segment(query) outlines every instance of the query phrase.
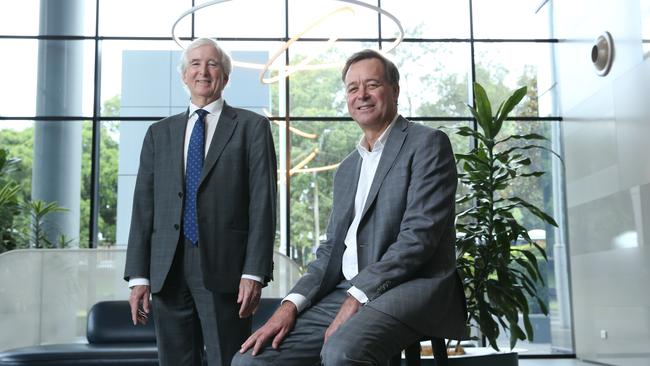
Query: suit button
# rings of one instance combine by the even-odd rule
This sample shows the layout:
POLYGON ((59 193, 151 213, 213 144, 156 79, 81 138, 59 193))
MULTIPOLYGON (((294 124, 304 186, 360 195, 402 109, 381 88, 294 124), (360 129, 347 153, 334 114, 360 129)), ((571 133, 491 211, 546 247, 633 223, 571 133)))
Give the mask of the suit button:
POLYGON ((179 224, 174 224, 174 228, 175 230, 179 230, 180 226, 179 224))
POLYGON ((181 198, 183 197, 183 192, 178 192, 178 197, 181 198))

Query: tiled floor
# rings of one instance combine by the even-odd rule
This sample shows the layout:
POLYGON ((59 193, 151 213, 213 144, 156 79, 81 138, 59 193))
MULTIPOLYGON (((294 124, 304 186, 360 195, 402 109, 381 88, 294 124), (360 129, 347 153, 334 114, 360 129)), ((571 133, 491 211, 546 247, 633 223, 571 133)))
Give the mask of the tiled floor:
POLYGON ((576 359, 519 359, 519 366, 594 366, 599 364, 590 363, 581 361, 576 359))

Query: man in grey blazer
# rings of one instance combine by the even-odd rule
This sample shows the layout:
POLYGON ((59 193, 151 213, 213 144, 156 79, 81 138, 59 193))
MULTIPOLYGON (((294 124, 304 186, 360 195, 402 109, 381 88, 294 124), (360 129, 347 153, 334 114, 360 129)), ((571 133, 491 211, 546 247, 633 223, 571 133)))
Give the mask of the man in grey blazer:
POLYGON ((233 360, 234 366, 269 365, 384 365, 404 348, 425 336, 459 338, 464 334, 466 313, 463 289, 456 271, 455 250, 454 209, 457 180, 455 163, 449 138, 440 131, 407 121, 396 112, 399 90, 399 73, 394 64, 375 51, 365 50, 350 56, 341 76, 345 84, 349 113, 362 129, 363 135, 356 149, 342 161, 334 178, 332 211, 325 239, 318 248, 317 257, 266 324, 249 337, 233 360))
POLYGON ((129 281, 131 314, 134 324, 147 321, 151 296, 160 364, 168 366, 201 365, 205 354, 209 366, 229 365, 233 355, 251 331, 251 315, 257 308, 263 286, 271 279, 276 205, 276 161, 269 120, 264 117, 246 110, 230 107, 221 97, 232 67, 230 58, 213 40, 202 38, 191 43, 183 53, 179 70, 191 97, 188 111, 164 119, 150 126, 144 139, 134 196, 132 216, 124 278, 129 281))

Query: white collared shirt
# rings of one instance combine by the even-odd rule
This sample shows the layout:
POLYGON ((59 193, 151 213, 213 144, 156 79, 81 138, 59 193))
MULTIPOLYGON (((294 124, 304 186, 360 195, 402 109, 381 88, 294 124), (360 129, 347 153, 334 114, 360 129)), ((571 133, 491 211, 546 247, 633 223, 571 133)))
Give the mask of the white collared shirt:
MULTIPOLYGON (((357 146, 357 150, 362 158, 362 165, 356 191, 354 207, 355 216, 347 232, 344 242, 346 246, 342 260, 342 270, 346 279, 350 280, 358 274, 357 240, 357 232, 367 197, 385 145, 391 130, 400 114, 396 114, 382 134, 375 143, 371 152, 363 134, 357 146)), ((282 301, 290 301, 295 304, 298 312, 304 310, 309 304, 307 298, 300 294, 296 293, 290 293, 282 301)), ((369 299, 365 293, 353 285, 347 292, 362 304, 367 303, 369 299)))
POLYGON ((357 232, 367 198, 387 139, 390 131, 394 125, 393 120, 374 144, 371 152, 364 136, 363 135, 356 148, 362 160, 361 168, 355 196, 354 207, 354 218, 348 230, 344 241, 346 246, 342 261, 342 269, 344 276, 348 281, 358 274, 357 239, 357 232))

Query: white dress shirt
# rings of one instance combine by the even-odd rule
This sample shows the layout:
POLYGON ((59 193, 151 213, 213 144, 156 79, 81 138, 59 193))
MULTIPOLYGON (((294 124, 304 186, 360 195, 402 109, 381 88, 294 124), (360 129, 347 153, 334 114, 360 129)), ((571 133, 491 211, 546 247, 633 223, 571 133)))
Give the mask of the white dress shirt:
MULTIPOLYGON (((390 132, 398 116, 397 114, 374 144, 371 151, 369 144, 363 134, 356 148, 362 160, 362 164, 356 191, 354 206, 354 217, 345 237, 344 242, 346 246, 342 260, 342 271, 346 279, 350 280, 358 274, 357 237, 358 228, 369 191, 371 186, 385 145, 390 132)), ((284 297, 283 301, 290 301, 296 305, 298 312, 300 312, 308 306, 308 301, 302 294, 292 293, 284 297)), ((349 294, 363 304, 368 303, 368 298, 364 292, 354 286, 347 290, 349 294)))
MULTIPOLYGON (((224 102, 223 98, 220 98, 215 101, 201 108, 198 107, 192 103, 190 103, 189 110, 189 118, 186 124, 184 144, 184 171, 187 163, 187 155, 191 134, 198 117, 197 110, 202 109, 209 113, 205 118, 205 137, 204 158, 207 154, 213 137, 222 111, 224 102)), ((149 285, 150 281, 145 278, 134 278, 129 280, 129 288, 138 285, 149 285)), ((262 278, 258 276, 243 274, 242 278, 252 279, 263 284, 262 278)))

